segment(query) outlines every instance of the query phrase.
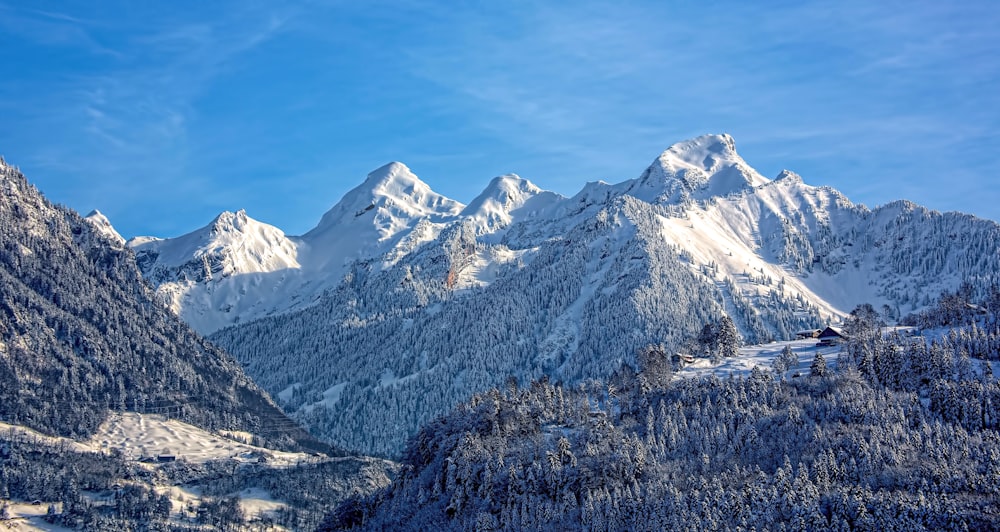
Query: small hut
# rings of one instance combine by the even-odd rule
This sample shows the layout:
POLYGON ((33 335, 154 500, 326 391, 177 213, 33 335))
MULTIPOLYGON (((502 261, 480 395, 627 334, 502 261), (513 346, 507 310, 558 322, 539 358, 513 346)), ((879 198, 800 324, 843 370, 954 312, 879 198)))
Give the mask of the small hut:
POLYGON ((821 331, 817 337, 820 340, 817 346, 833 346, 838 345, 846 340, 848 337, 841 328, 830 326, 821 331))
POLYGON ((814 339, 818 337, 822 333, 823 329, 810 329, 799 331, 795 333, 796 339, 814 339))

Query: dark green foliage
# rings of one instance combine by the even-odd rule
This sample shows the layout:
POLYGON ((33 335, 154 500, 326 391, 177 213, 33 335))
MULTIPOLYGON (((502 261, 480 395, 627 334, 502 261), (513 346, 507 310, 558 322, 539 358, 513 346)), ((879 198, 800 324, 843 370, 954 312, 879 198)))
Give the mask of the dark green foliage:
POLYGON ((742 339, 732 319, 727 315, 723 315, 721 318, 705 325, 696 339, 703 355, 718 363, 722 358, 737 356, 739 347, 742 343, 742 339))
POLYGON ((799 362, 797 355, 787 344, 780 354, 773 361, 771 366, 779 379, 783 378, 786 371, 797 366, 799 362))
POLYGON ((640 350, 637 356, 637 361, 641 374, 640 376, 648 386, 652 387, 661 388, 667 386, 673 375, 673 366, 669 356, 663 346, 648 345, 640 350))

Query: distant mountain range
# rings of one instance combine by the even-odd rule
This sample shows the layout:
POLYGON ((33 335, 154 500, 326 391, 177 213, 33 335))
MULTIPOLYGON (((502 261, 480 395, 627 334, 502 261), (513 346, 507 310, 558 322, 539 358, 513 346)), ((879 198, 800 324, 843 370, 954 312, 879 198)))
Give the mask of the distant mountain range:
POLYGON ((129 241, 142 272, 173 311, 234 354, 258 382, 318 434, 337 444, 358 451, 393 454, 417 427, 473 394, 512 377, 522 380, 545 375, 570 382, 609 374, 649 342, 677 349, 709 322, 730 315, 748 343, 787 338, 796 330, 836 321, 860 302, 869 302, 891 319, 924 307, 939 293, 969 282, 982 287, 1000 272, 1000 225, 966 214, 933 212, 903 200, 873 209, 854 204, 833 188, 810 186, 789 170, 767 179, 740 158, 730 135, 707 135, 672 145, 636 178, 616 184, 590 183, 571 198, 548 192, 515 175, 496 177, 468 206, 440 195, 398 162, 377 169, 330 210, 315 229, 295 238, 244 213, 223 213, 206 227, 175 239, 137 238, 129 241))

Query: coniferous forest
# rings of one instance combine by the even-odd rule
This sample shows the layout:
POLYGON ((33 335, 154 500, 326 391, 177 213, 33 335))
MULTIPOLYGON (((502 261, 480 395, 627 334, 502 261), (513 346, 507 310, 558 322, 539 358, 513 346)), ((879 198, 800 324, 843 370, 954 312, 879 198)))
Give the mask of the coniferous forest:
POLYGON ((131 251, 105 238, 75 212, 47 201, 20 173, 0 160, 0 421, 11 426, 0 431, 0 526, 15 526, 12 505, 48 506, 47 522, 61 526, 89 530, 267 529, 277 525, 293 530, 311 529, 340 499, 387 483, 392 464, 366 458, 314 456, 307 462, 276 467, 254 461, 223 459, 189 463, 182 454, 176 462, 148 464, 114 450, 90 451, 78 448, 111 416, 124 411, 183 421, 209 431, 241 431, 252 435, 253 443, 275 449, 342 455, 314 438, 293 422, 246 376, 231 356, 201 337, 159 303, 139 274, 131 251), (282 510, 253 516, 240 510, 238 493, 249 488, 282 494, 282 510), (171 486, 185 486, 201 494, 180 508, 166 493, 171 486))
POLYGON ((156 301, 151 290, 138 273, 132 252, 111 242, 70 209, 49 203, 18 171, 0 161, 0 377, 0 419, 61 436, 88 437, 111 411, 170 412, 173 417, 213 429, 244 430, 273 437, 275 445, 324 447, 285 419, 280 410, 243 372, 233 358, 198 335, 156 301))
POLYGON ((387 488, 371 496, 349 500, 328 515, 323 526, 332 529, 537 530, 990 530, 1000 528, 1000 386, 993 372, 998 360, 1000 298, 995 291, 982 312, 954 312, 954 294, 945 294, 937 307, 913 317, 939 334, 915 338, 885 333, 872 306, 859 306, 846 321, 850 337, 836 364, 827 364, 819 354, 797 378, 757 368, 747 375, 686 379, 673 378, 670 356, 644 356, 637 372, 626 366, 610 379, 569 387, 542 379, 521 387, 515 382, 477 396, 421 430, 406 446, 400 476, 387 488))
MULTIPOLYGON (((511 372, 505 385, 471 396, 448 413, 423 423, 400 403, 371 402, 330 422, 348 423, 362 412, 381 409, 412 424, 383 427, 396 438, 417 430, 397 454, 395 440, 375 441, 382 432, 342 435, 392 453, 398 464, 371 458, 300 455, 304 460, 275 467, 262 460, 218 459, 147 464, 114 451, 83 450, 78 446, 115 413, 134 412, 181 420, 209 431, 243 431, 259 446, 337 454, 292 423, 226 352, 199 336, 161 304, 140 275, 132 251, 106 238, 73 211, 47 202, 16 170, 0 162, 0 421, 12 426, 0 434, 0 521, 8 521, 12 504, 48 505, 48 523, 79 529, 221 530, 266 529, 467 530, 990 530, 1000 528, 1000 294, 988 270, 899 321, 911 327, 905 335, 883 322, 898 309, 860 305, 847 317, 837 357, 802 360, 790 349, 747 372, 691 377, 684 367, 695 358, 714 366, 738 356, 750 323, 743 312, 731 318, 712 290, 733 291, 732 285, 682 294, 692 310, 675 329, 652 317, 674 310, 679 298, 663 299, 664 286, 697 286, 681 252, 643 247, 655 234, 653 222, 631 212, 626 198, 616 224, 577 227, 572 235, 632 230, 613 262, 588 240, 547 243, 524 269, 529 276, 488 286, 474 313, 481 325, 466 336, 440 328, 404 359, 389 351, 378 355, 398 362, 397 370, 366 376, 358 386, 386 390, 421 368, 420 383, 448 375, 411 400, 435 405, 419 412, 422 417, 504 376, 484 369, 485 361, 510 371, 521 358, 538 362, 530 372, 511 372), (649 313, 645 335, 662 341, 631 353, 622 352, 634 323, 602 320, 593 305, 577 308, 573 295, 585 291, 584 280, 551 272, 596 266, 596 273, 623 272, 600 292, 609 298, 622 289, 622 305, 649 313), (547 319, 558 326, 562 315, 578 312, 592 327, 575 332, 586 344, 555 338, 542 353, 530 345, 497 342, 507 325, 547 319), (241 508, 241 493, 258 490, 281 497, 279 508, 250 515, 241 508), (560 313, 545 313, 505 293, 549 293, 560 313), (480 354, 455 367, 432 348, 442 344, 480 354), (643 262, 663 266, 649 275, 633 275, 625 265, 643 262), (581 370, 595 363, 608 378, 590 378, 581 370)), ((316 307, 329 312, 271 317, 269 324, 335 318, 343 327, 310 341, 370 346, 380 331, 390 338, 419 339, 438 314, 457 322, 470 320, 467 308, 450 304, 446 276, 467 238, 463 225, 447 229, 448 248, 426 250, 428 268, 371 273, 361 265, 316 307), (407 311, 386 320, 373 293, 408 301, 407 311)), ((815 309, 784 304, 783 334, 817 320, 815 309)), ((287 361, 262 350, 248 367, 287 361)), ((292 386, 289 406, 313 404, 292 386)), ((246 328, 221 331, 216 340, 236 339, 246 328)), ((336 409, 321 409, 317 415, 336 416, 336 409)), ((268 386, 289 383, 287 374, 268 386)))

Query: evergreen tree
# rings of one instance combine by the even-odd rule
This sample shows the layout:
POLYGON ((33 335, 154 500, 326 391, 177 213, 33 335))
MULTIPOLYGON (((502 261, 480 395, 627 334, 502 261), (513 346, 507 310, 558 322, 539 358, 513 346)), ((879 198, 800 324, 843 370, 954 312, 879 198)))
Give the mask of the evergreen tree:
POLYGON ((819 351, 817 351, 810 366, 810 376, 815 377, 822 377, 826 376, 827 371, 827 367, 825 359, 819 351))
POLYGON ((673 370, 671 362, 665 350, 662 346, 649 345, 640 350, 637 356, 637 360, 641 374, 647 381, 649 385, 655 388, 663 388, 668 384, 673 374, 673 370))
POLYGON ((720 320, 718 326, 718 347, 719 351, 723 357, 733 357, 738 356, 738 352, 742 339, 733 321, 728 315, 724 315, 720 320))
POLYGON ((797 354, 792 350, 790 346, 786 345, 778 356, 773 359, 772 364, 772 368, 780 379, 784 374, 790 369, 798 365, 799 362, 797 354))

